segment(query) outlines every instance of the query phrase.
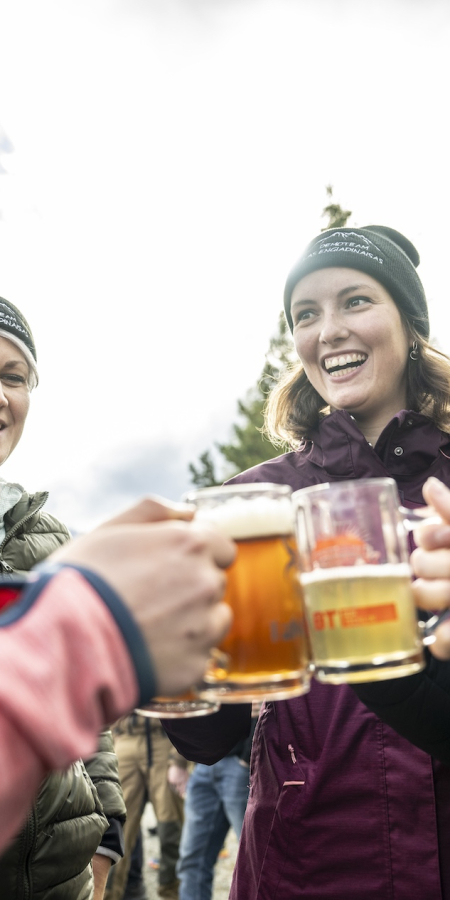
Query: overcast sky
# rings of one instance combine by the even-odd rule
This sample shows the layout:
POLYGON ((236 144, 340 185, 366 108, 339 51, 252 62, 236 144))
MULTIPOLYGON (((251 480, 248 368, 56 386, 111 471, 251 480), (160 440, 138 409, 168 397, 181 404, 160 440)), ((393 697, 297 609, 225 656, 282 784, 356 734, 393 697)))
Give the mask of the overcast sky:
POLYGON ((421 274, 430 301, 432 332, 450 352, 448 265, 449 201, 448 197, 450 4, 443 0, 244 0, 2 0, 0 15, 0 294, 19 306, 29 320, 36 340, 41 378, 22 442, 0 474, 31 489, 51 489, 49 508, 75 528, 83 528, 147 490, 176 497, 189 486, 187 464, 216 440, 227 439, 237 402, 256 381, 277 322, 286 274, 307 241, 321 229, 326 184, 333 183, 336 199, 354 212, 350 224, 386 224, 405 232, 422 254, 421 274))

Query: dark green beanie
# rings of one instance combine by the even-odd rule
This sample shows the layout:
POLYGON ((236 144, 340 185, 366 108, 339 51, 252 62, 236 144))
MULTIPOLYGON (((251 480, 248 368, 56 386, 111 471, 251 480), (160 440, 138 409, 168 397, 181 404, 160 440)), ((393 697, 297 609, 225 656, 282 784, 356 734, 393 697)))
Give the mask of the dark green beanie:
POLYGON ((421 281, 416 271, 420 258, 416 248, 404 235, 393 229, 383 226, 373 226, 353 228, 330 229, 313 239, 289 274, 285 288, 284 299, 285 313, 291 332, 293 328, 291 313, 291 299, 293 290, 298 281, 311 272, 328 267, 340 267, 351 268, 367 273, 384 286, 407 319, 427 339, 429 335, 429 322, 427 302, 421 281))

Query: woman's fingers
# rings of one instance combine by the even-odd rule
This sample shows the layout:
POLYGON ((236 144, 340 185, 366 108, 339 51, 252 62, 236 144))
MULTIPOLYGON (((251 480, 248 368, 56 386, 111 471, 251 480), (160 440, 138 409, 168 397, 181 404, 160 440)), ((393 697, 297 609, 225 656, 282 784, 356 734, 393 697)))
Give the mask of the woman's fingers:
POLYGON ((435 657, 442 660, 450 660, 450 621, 447 621, 439 626, 436 631, 436 641, 429 648, 435 657))
POLYGON ((432 611, 440 610, 446 608, 450 605, 450 580, 446 579, 439 579, 431 580, 418 578, 413 584, 412 587, 415 604, 420 608, 432 611))
POLYGON ((418 548, 411 554, 411 563, 413 567, 413 571, 417 578, 434 579, 450 579, 450 550, 439 547, 431 551, 422 548, 418 548))
MULTIPOLYGON (((442 518, 442 523, 437 525, 424 525, 417 528, 413 535, 418 546, 411 556, 411 562, 414 573, 417 577, 412 586, 415 603, 420 608, 434 612, 448 608, 450 604, 450 492, 446 486, 436 478, 430 477, 424 485, 423 494, 425 500, 442 518)), ((442 660, 450 660, 450 621, 445 621, 435 630, 435 642, 428 647, 435 657, 442 660)))
POLYGON ((153 661, 160 693, 174 694, 191 686, 200 680, 206 668, 211 648, 221 642, 231 623, 231 609, 222 601, 226 584, 225 568, 233 561, 236 551, 235 543, 212 527, 184 521, 148 521, 148 515, 169 512, 166 518, 173 519, 174 510, 168 505, 151 500, 147 501, 110 523, 65 545, 52 556, 55 561, 82 566, 95 572, 109 584, 129 607, 148 645, 153 661))
POLYGON ((206 548, 213 558, 216 565, 222 568, 227 568, 234 561, 237 550, 235 543, 230 539, 226 537, 213 526, 202 521, 198 523, 194 520, 190 526, 191 534, 197 535, 199 540, 199 550, 201 551, 206 548))
POLYGON ((431 525, 426 524, 418 526, 414 531, 414 538, 415 542, 418 546, 431 551, 440 548, 450 548, 450 526, 444 523, 441 524, 431 525))
POLYGON ((445 547, 450 548, 450 490, 440 481, 434 477, 429 477, 425 483, 423 489, 423 496, 427 504, 435 510, 441 517, 443 521, 442 524, 419 526, 414 532, 414 537, 417 545, 428 550, 432 550, 439 547, 445 547))
POLYGON ((438 479, 432 476, 428 478, 423 487, 423 496, 427 504, 435 509, 446 521, 450 523, 450 490, 438 479))

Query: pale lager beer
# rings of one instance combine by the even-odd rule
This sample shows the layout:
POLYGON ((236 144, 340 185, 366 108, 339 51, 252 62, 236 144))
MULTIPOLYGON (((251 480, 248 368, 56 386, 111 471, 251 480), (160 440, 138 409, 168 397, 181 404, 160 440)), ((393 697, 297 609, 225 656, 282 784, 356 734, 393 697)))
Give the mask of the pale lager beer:
POLYGON ((332 673, 335 669, 335 680, 340 681, 339 674, 346 674, 346 681, 372 680, 372 676, 379 679, 379 668, 366 672, 363 679, 358 670, 353 678, 350 670, 372 665, 373 660, 383 665, 384 678, 415 672, 421 667, 422 653, 411 589, 411 574, 409 564, 400 564, 349 566, 320 569, 302 574, 301 579, 304 591, 306 614, 317 678, 325 669, 329 676, 320 680, 333 681, 332 673), (393 671, 389 671, 389 662, 393 663, 393 671))

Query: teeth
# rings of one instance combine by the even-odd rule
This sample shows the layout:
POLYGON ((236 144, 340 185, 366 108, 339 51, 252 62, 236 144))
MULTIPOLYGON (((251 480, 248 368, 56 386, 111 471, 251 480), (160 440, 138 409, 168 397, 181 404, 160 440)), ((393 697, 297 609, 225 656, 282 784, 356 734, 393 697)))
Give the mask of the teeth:
POLYGON ((330 376, 333 380, 334 379, 341 377, 351 372, 352 372, 356 371, 351 367, 347 367, 349 368, 341 368, 341 369, 330 372, 330 376))
POLYGON ((324 363, 326 371, 327 370, 341 366, 341 367, 352 363, 359 362, 364 362, 367 358, 366 354, 361 354, 356 353, 352 354, 348 354, 329 358, 327 358, 324 363))

